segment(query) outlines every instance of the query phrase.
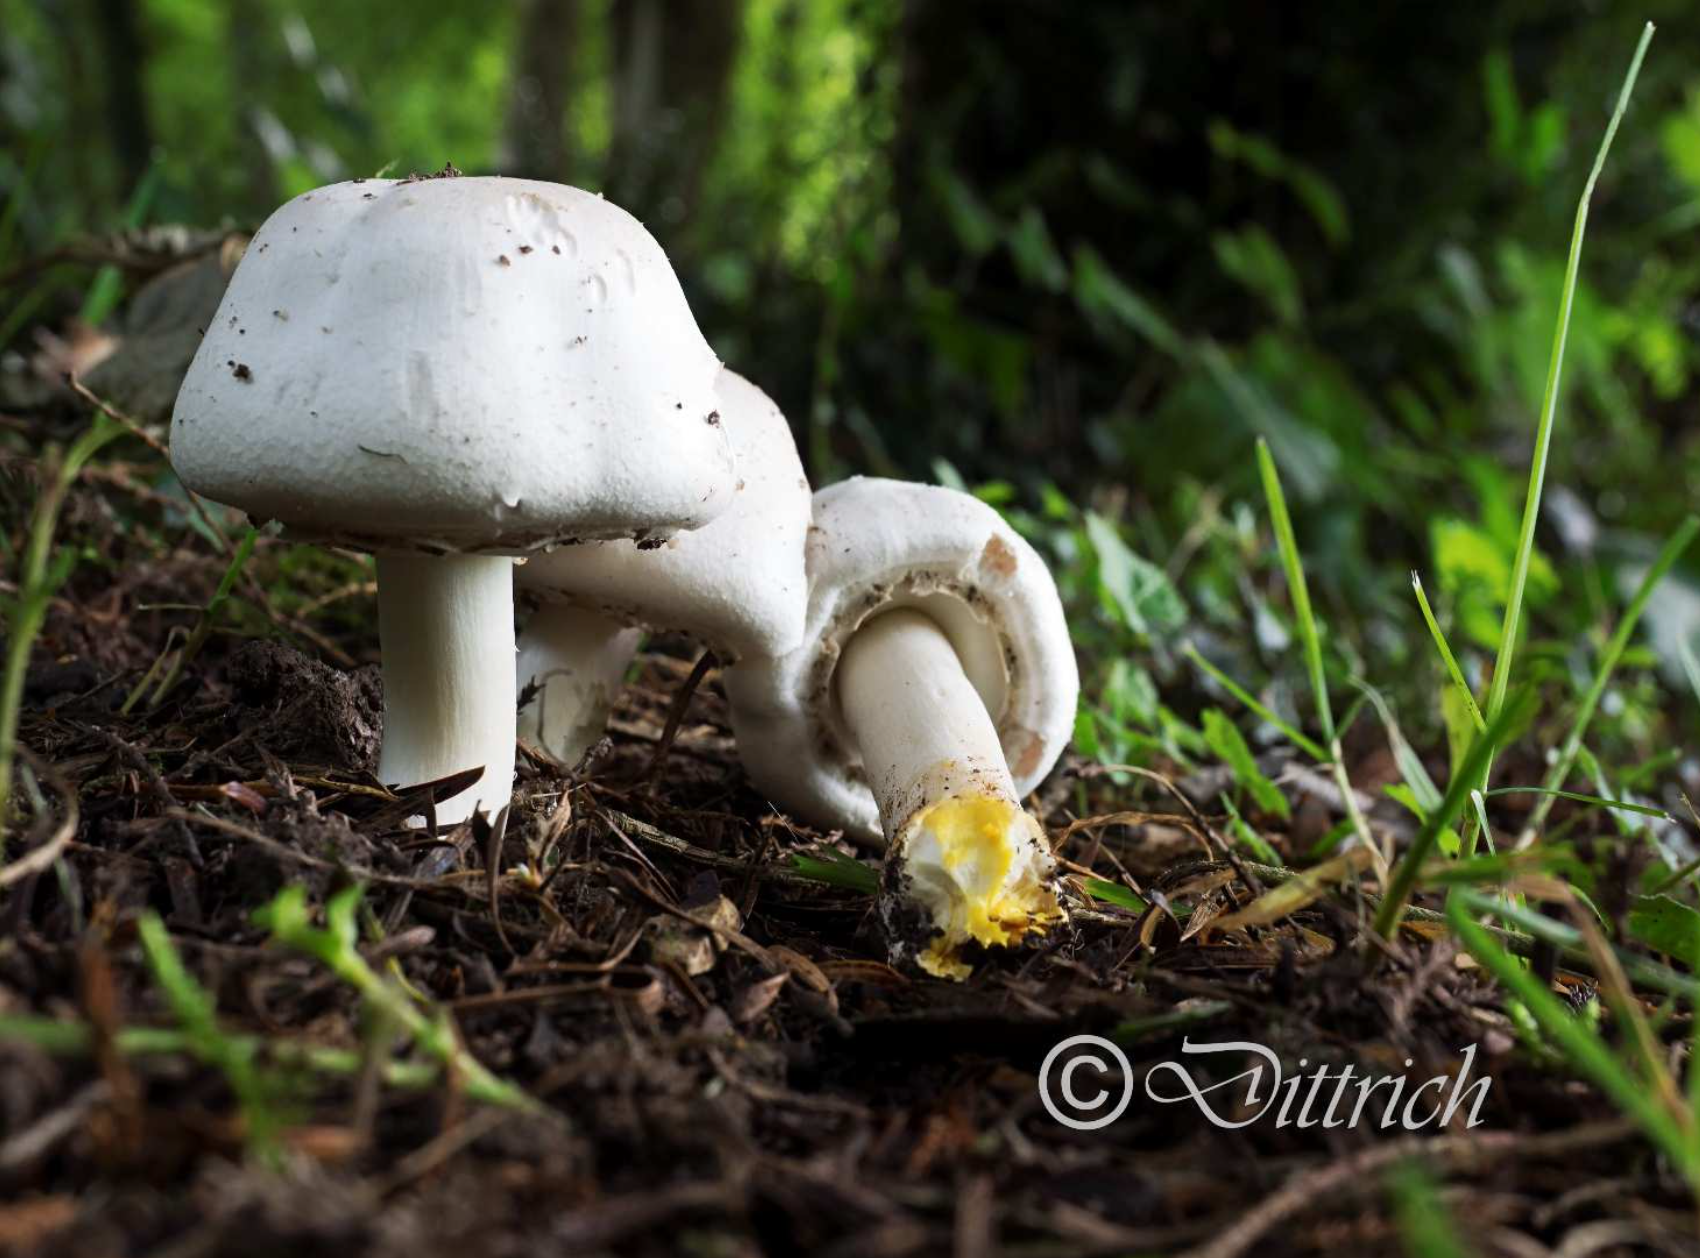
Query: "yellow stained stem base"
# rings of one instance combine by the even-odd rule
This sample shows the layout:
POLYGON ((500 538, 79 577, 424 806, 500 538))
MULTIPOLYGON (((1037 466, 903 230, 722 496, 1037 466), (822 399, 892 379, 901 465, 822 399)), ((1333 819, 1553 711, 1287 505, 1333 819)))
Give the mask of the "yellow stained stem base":
POLYGON ((941 933, 916 958, 923 970, 938 977, 963 979, 972 971, 958 955, 970 940, 989 947, 1013 945, 1029 934, 1042 934, 1063 915, 1049 881, 1052 864, 1038 824, 1013 802, 997 796, 976 795, 947 798, 919 812, 905 828, 904 863, 918 899, 926 905, 941 933))

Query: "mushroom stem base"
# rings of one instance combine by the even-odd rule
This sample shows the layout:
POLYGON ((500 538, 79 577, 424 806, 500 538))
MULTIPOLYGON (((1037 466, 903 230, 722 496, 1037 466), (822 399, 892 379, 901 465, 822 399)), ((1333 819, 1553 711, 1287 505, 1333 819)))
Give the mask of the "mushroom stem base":
POLYGON ((964 978, 970 972, 960 953, 971 944, 1005 947, 1047 930, 1063 916, 1054 888, 1055 865, 1040 825, 1023 811, 992 719, 943 631, 922 613, 899 608, 864 624, 844 646, 835 681, 847 726, 855 737, 889 843, 881 899, 894 953, 913 957, 922 968, 941 977, 964 978))
POLYGON ((378 774, 383 782, 407 788, 481 766, 484 773, 467 788, 436 803, 437 822, 450 825, 465 820, 478 808, 494 814, 510 801, 515 753, 515 643, 513 627, 513 559, 505 556, 426 556, 382 554, 377 557, 379 623, 384 687, 385 725, 378 774))
POLYGON ((567 768, 576 765, 601 736, 625 675, 641 641, 642 632, 596 612, 562 604, 545 604, 533 613, 520 636, 517 681, 521 697, 531 692, 518 714, 519 737, 567 768))

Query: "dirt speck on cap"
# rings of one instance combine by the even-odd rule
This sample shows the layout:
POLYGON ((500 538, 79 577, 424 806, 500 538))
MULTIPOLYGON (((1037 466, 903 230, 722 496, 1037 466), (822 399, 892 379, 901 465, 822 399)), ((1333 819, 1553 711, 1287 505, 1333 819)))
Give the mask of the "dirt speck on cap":
POLYGON ((497 260, 498 264, 504 267, 508 267, 511 266, 511 261, 507 255, 503 254, 498 256, 497 260))
POLYGON ((444 167, 439 171, 431 173, 412 172, 399 182, 405 184, 410 184, 423 181, 461 177, 463 172, 453 166, 452 162, 445 162, 444 167))
POLYGON ((232 374, 236 379, 247 382, 251 382, 253 378, 252 372, 249 366, 244 363, 237 362, 232 365, 232 374))

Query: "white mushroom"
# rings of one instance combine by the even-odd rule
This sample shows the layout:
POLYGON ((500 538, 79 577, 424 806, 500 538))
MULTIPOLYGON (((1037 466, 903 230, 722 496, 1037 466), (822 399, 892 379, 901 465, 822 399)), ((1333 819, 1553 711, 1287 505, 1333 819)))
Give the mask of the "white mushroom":
POLYGON ((810 519, 810 492, 787 420, 765 393, 737 374, 725 370, 719 378, 720 419, 734 451, 739 477, 731 508, 709 525, 655 547, 614 540, 530 559, 515 574, 524 597, 544 602, 526 623, 520 639, 521 736, 564 764, 573 765, 600 736, 614 697, 640 641, 633 624, 685 632, 707 644, 724 664, 746 655, 782 655, 801 640, 805 611, 804 542, 810 519))
POLYGON ((802 645, 783 656, 746 659, 725 674, 738 746, 751 778, 774 801, 813 823, 888 844, 881 906, 894 952, 941 976, 964 977, 969 944, 1000 947, 1046 931, 1062 914, 1054 889, 1054 864, 1039 823, 1022 810, 1021 799, 1052 768, 1072 733, 1079 677, 1057 591, 1041 557, 988 506, 969 495, 935 487, 859 477, 817 492, 808 547, 809 614, 802 645))
POLYGON ((376 552, 387 721, 378 775, 403 787, 482 767, 482 777, 435 809, 445 823, 506 804, 511 790, 515 727, 511 557, 571 541, 638 536, 654 540, 707 523, 730 505, 736 480, 713 386, 720 366, 698 330, 664 252, 635 219, 598 196, 558 185, 496 177, 353 181, 307 192, 277 210, 255 236, 195 357, 172 417, 172 462, 190 489, 281 524, 295 537, 376 552))

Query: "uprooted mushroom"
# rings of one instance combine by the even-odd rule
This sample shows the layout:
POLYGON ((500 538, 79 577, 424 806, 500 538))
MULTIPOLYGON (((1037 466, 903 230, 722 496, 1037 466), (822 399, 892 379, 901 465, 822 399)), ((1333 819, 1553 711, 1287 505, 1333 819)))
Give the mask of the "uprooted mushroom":
POLYGON ((880 906, 894 954, 942 977, 966 977, 976 948, 1011 946, 1046 932, 1063 917, 1053 858, 1038 822, 1023 809, 1022 797, 1051 769, 1070 736, 1078 692, 1078 675, 1058 594, 1042 559, 992 509, 969 495, 937 487, 858 477, 816 493, 808 550, 808 619, 802 645, 783 656, 746 658, 725 674, 739 750, 752 779, 777 802, 817 824, 887 844, 880 906))

